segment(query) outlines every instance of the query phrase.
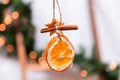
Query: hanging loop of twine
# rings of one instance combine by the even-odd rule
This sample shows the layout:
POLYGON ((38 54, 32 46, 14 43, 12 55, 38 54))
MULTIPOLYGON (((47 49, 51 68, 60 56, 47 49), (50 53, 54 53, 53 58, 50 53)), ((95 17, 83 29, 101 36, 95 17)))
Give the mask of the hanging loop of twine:
POLYGON ((60 7, 58 0, 53 0, 53 19, 55 19, 55 17, 56 7, 55 9, 56 5, 55 3, 57 3, 58 11, 59 11, 59 15, 60 19, 58 23, 56 24, 55 25, 56 30, 54 31, 58 34, 59 38, 61 35, 61 31, 60 31, 57 29, 59 25, 60 26, 62 22, 62 15, 60 7))
MULTIPOLYGON (((57 31, 57 34, 59 30, 77 30, 78 28, 77 25, 62 25, 62 13, 61 12, 60 6, 58 0, 53 0, 53 20, 57 19, 55 18, 55 13, 56 11, 55 11, 56 10, 55 7, 56 7, 56 4, 55 3, 57 3, 57 6, 59 11, 59 17, 60 17, 60 20, 59 21, 58 24, 56 24, 57 22, 55 21, 55 27, 48 27, 48 28, 43 28, 43 29, 41 29, 41 33, 45 33, 45 32, 57 31)), ((53 22, 54 22, 54 21, 53 22)))
POLYGON ((56 10, 55 6, 56 4, 54 3, 57 3, 58 8, 59 12, 59 14, 60 20, 58 21, 60 21, 58 25, 59 27, 61 25, 62 21, 62 15, 60 7, 59 2, 58 0, 53 0, 53 19, 55 19, 55 11, 56 13, 55 9, 56 10))

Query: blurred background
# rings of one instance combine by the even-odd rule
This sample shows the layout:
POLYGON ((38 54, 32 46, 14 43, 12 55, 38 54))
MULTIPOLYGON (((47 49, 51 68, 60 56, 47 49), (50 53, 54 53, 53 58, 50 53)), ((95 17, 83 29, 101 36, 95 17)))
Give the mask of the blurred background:
MULTIPOLYGON (((63 72, 57 72, 50 70, 45 61, 40 59, 42 51, 44 50, 48 43, 50 38, 49 33, 40 34, 40 29, 45 27, 44 24, 51 22, 53 16, 52 15, 52 4, 52 0, 0 0, 0 80, 55 80, 59 80, 57 79, 66 80, 120 80, 120 73, 119 69, 120 61, 119 55, 120 57, 120 1, 118 0, 59 0, 62 13, 63 21, 66 24, 74 24, 78 25, 79 30, 73 31, 64 31, 65 35, 67 36, 74 46, 76 51, 76 54, 73 67, 63 72)), ((58 20, 59 18, 59 14, 56 13, 56 16, 58 20)))

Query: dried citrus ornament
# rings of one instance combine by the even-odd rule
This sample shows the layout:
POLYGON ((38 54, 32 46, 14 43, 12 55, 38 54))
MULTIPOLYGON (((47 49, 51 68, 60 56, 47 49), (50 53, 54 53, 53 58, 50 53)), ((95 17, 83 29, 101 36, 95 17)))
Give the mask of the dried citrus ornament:
POLYGON ((67 37, 63 34, 62 30, 76 30, 79 28, 75 25, 64 25, 63 21, 62 23, 62 18, 60 9, 58 1, 59 0, 53 0, 53 18, 51 22, 52 23, 45 24, 45 26, 49 27, 47 28, 41 29, 41 33, 47 32, 51 32, 50 33, 51 38, 45 50, 42 55, 42 58, 43 56, 45 60, 46 58, 46 61, 51 69, 59 72, 62 71, 63 71, 71 67, 72 66, 75 54, 75 51, 73 46, 67 37), (57 21, 55 18, 55 1, 57 2, 58 7, 60 15, 60 21, 57 21))
POLYGON ((56 71, 62 71, 67 69, 72 65, 75 54, 75 52, 73 46, 67 38, 66 36, 62 35, 60 36, 56 36, 52 38, 48 44, 48 46, 46 50, 47 52, 46 59, 50 68, 56 71))

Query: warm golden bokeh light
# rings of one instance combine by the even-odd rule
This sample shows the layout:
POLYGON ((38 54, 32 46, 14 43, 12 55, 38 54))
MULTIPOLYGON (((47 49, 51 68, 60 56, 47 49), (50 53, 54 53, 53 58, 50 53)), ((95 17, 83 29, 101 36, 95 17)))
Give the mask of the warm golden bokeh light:
POLYGON ((110 71, 114 71, 117 67, 117 63, 115 62, 111 62, 109 65, 109 69, 110 71))
POLYGON ((10 44, 6 46, 8 47, 6 48, 9 53, 13 52, 14 50, 14 46, 10 44))
POLYGON ((7 25, 11 24, 12 20, 12 17, 10 15, 6 15, 5 20, 4 18, 4 23, 7 25))
POLYGON ((87 77, 88 72, 86 71, 88 70, 81 70, 80 72, 80 76, 83 78, 87 77))
POLYGON ((6 29, 6 25, 4 24, 0 24, 0 31, 5 31, 6 29))
POLYGON ((38 59, 38 63, 40 64, 44 61, 41 57, 38 59))
POLYGON ((6 5, 7 4, 9 4, 10 0, 2 0, 2 3, 6 5))
POLYGON ((18 19, 19 17, 19 13, 16 11, 15 10, 12 14, 12 18, 14 19, 18 19))
POLYGON ((30 59, 36 59, 37 55, 38 54, 34 51, 31 51, 29 57, 30 55, 30 59))
POLYGON ((46 57, 41 57, 38 59, 38 63, 42 66, 40 67, 48 68, 49 68, 49 67, 45 58, 46 57))
POLYGON ((6 40, 4 36, 0 36, 0 47, 4 46, 5 44, 6 40))
POLYGON ((30 64, 36 64, 37 63, 36 60, 30 60, 30 64))

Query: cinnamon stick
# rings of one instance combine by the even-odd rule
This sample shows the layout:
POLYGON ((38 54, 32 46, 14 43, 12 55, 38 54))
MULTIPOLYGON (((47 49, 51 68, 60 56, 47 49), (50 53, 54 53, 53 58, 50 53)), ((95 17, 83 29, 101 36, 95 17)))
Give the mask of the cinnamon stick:
POLYGON ((62 26, 58 26, 56 29, 56 27, 52 28, 47 28, 41 29, 41 33, 50 32, 50 31, 59 30, 77 30, 78 29, 77 25, 60 25, 62 26))

